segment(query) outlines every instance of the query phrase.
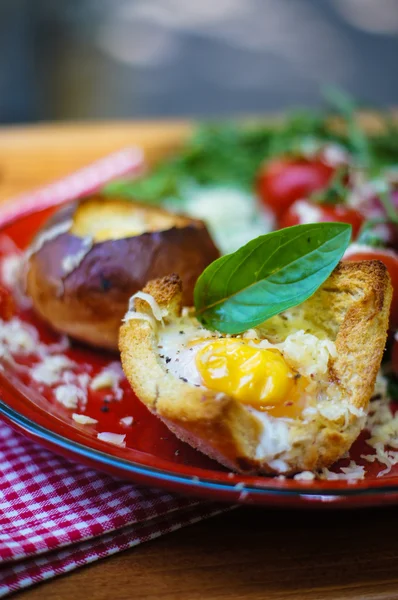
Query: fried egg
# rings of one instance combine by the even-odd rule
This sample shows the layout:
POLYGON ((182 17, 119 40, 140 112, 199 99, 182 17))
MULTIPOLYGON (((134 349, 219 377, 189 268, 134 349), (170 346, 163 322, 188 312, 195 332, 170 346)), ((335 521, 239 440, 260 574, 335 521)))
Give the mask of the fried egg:
POLYGON ((242 404, 256 410, 280 417, 291 418, 299 416, 306 407, 310 405, 309 394, 313 395, 315 386, 321 390, 330 357, 337 356, 334 341, 317 338, 314 334, 299 330, 295 331, 296 322, 303 323, 302 319, 288 314, 282 319, 280 328, 275 319, 268 324, 274 341, 279 338, 279 343, 272 343, 265 337, 266 329, 260 330, 253 329, 240 336, 226 336, 204 329, 194 317, 186 317, 164 327, 159 332, 159 357, 168 372, 183 381, 192 385, 209 389, 230 396, 242 404), (285 322, 290 322, 290 335, 285 322))

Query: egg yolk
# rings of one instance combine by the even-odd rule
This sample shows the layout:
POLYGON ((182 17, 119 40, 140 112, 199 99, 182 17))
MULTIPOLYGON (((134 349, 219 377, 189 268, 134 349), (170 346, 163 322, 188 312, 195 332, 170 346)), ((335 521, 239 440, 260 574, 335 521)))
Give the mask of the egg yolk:
POLYGON ((245 341, 237 339, 225 338, 208 343, 199 350, 196 356, 196 365, 205 386, 209 388, 226 394, 258 410, 266 411, 278 416, 294 416, 301 407, 297 403, 299 392, 303 387, 303 382, 298 383, 301 377, 290 368, 279 351, 275 349, 262 349, 251 346, 245 341))

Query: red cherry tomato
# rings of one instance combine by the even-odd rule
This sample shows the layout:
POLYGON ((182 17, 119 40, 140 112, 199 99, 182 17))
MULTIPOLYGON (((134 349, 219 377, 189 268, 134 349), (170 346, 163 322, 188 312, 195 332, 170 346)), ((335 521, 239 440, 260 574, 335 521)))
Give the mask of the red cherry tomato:
POLYGON ((394 292, 393 293, 390 316, 390 329, 398 329, 398 254, 397 254, 391 250, 375 248, 374 250, 370 248, 367 251, 366 247, 362 250, 360 249, 344 257, 347 260, 353 261, 368 260, 379 260, 383 262, 389 271, 394 292))
POLYGON ((296 200, 309 197, 314 192, 324 189, 329 185, 336 168, 319 159, 285 158, 276 158, 263 164, 260 168, 257 176, 256 187, 257 192, 262 202, 273 210, 277 217, 281 216, 296 200))
POLYGON ((297 200, 282 216, 278 222, 280 228, 288 227, 299 224, 323 222, 340 222, 347 223, 352 225, 352 238, 355 239, 364 221, 364 218, 359 211, 351 207, 343 205, 335 205, 319 204, 306 200, 297 200))

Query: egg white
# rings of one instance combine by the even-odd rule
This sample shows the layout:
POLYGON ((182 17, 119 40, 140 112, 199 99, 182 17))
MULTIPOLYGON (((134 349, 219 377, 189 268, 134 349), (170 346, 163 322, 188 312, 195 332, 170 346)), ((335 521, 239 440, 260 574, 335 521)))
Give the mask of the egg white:
POLYGON ((183 319, 176 324, 170 325, 165 327, 160 331, 158 348, 159 352, 159 356, 168 371, 176 377, 193 385, 198 386, 202 385, 202 380, 196 365, 196 357, 198 352, 210 339, 219 337, 219 335, 211 332, 203 328, 193 319, 183 319))

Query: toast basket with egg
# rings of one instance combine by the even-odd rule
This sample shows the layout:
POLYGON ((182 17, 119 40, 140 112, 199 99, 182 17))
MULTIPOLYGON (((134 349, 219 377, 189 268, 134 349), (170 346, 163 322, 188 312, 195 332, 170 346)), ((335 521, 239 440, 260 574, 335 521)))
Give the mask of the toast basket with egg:
POLYGON ((330 276, 314 294, 302 304, 268 320, 262 325, 237 336, 226 336, 206 329, 196 320, 192 310, 183 306, 183 284, 177 275, 154 280, 133 298, 120 333, 119 343, 123 368, 138 398, 181 439, 233 470, 241 472, 285 475, 307 470, 314 471, 331 465, 348 450, 364 426, 367 409, 385 346, 392 291, 389 275, 383 264, 377 261, 365 261, 357 263, 340 263, 330 276))

